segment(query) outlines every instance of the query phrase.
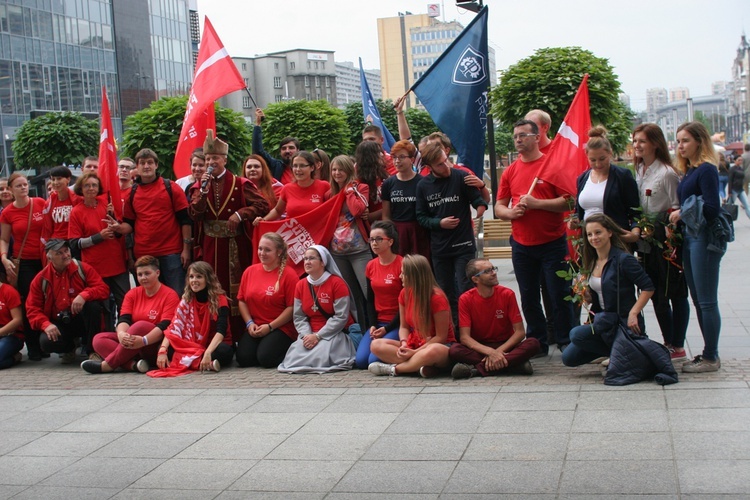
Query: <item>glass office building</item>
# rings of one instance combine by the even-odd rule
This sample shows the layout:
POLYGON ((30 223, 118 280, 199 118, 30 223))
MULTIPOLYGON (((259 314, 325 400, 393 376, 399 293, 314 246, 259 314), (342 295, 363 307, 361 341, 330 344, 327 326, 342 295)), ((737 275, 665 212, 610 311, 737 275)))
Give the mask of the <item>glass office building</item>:
POLYGON ((101 105, 101 87, 106 84, 116 136, 121 136, 123 119, 161 96, 186 94, 189 87, 193 71, 188 0, 0 0, 0 133, 3 139, 0 153, 4 174, 12 172, 12 144, 17 130, 25 121, 38 114, 53 111, 77 111, 97 120, 101 105))

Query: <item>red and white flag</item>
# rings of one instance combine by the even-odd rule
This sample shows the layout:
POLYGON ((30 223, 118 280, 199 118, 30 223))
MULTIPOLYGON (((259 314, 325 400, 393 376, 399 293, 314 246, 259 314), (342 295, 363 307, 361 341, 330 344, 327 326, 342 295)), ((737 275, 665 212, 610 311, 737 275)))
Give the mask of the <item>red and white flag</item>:
POLYGON ((179 141, 177 147, 173 168, 176 178, 183 177, 190 174, 189 159, 195 148, 202 146, 206 136, 206 129, 211 128, 215 130, 215 118, 213 127, 209 126, 213 109, 214 101, 232 92, 246 88, 244 81, 218 36, 208 18, 205 18, 204 31, 199 50, 197 62, 179 141))
MULTIPOLYGON (((299 277, 305 272, 303 258, 306 249, 316 243, 327 247, 337 226, 341 209, 345 200, 344 194, 342 191, 318 207, 302 215, 288 219, 273 221, 262 222, 253 230, 253 248, 257 248, 262 235, 268 232, 277 232, 288 245, 288 255, 287 266, 292 267, 299 277)), ((257 252, 253 252, 253 262, 258 263, 257 252)))
POLYGON ((590 167, 585 149, 588 133, 591 127, 589 96, 587 82, 589 74, 585 74, 572 103, 553 141, 546 159, 537 174, 537 178, 553 185, 563 192, 575 197, 577 193, 576 181, 579 175, 590 167))
POLYGON ((102 86, 101 117, 99 155, 99 175, 103 190, 108 196, 114 207, 115 212, 115 216, 118 220, 122 220, 122 209, 116 149, 110 111, 106 91, 106 87, 102 86))

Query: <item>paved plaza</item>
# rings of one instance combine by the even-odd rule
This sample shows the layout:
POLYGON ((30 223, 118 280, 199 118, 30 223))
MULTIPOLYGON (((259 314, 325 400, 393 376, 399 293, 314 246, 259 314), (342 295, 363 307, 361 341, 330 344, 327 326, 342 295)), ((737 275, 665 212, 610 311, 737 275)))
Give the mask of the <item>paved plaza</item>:
MULTIPOLYGON (((722 262, 720 300, 723 324, 720 346, 723 367, 718 373, 683 375, 677 385, 663 387, 647 382, 620 388, 604 386, 596 364, 572 369, 561 366, 560 351, 533 361, 536 374, 453 381, 448 376, 428 380, 412 377, 376 377, 362 371, 322 375, 286 375, 270 370, 229 368, 218 374, 195 374, 173 379, 154 379, 135 373, 91 376, 72 366, 61 366, 56 356, 39 363, 26 362, 0 374, 0 498, 130 499, 189 498, 209 499, 468 498, 589 499, 748 499, 750 493, 750 223, 742 212, 736 225, 737 238, 722 262)), ((688 347, 693 355, 700 353, 702 342, 694 312, 688 334, 688 347)), ((516 288, 509 261, 498 261, 501 284, 516 288)), ((651 338, 660 339, 650 305, 646 321, 651 338)))

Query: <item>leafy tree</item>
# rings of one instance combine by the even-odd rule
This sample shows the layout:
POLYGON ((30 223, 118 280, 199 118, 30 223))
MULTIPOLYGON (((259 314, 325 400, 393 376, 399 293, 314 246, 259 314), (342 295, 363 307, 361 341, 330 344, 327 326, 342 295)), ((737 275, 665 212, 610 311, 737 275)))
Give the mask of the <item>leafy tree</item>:
MULTIPOLYGON (((405 113, 414 141, 418 142, 420 138, 438 130, 430 116, 426 111, 416 108, 408 108, 405 113)), ((365 125, 361 102, 353 102, 346 105, 344 111, 346 115, 349 128, 351 133, 350 138, 354 145, 358 144, 361 140, 361 132, 365 125)), ((384 124, 393 135, 396 140, 398 140, 398 128, 397 117, 394 109, 392 99, 385 100, 377 99, 376 104, 384 124)))
MULTIPOLYGON (((168 178, 174 178, 173 169, 174 158, 183 122, 188 96, 177 97, 164 97, 154 102, 150 106, 131 115, 124 122, 125 129, 119 155, 134 157, 139 150, 145 148, 153 149, 159 157, 159 173, 168 178)), ((242 160, 251 152, 251 134, 242 115, 229 109, 215 105, 216 127, 216 135, 229 144, 229 153, 227 163, 228 168, 235 173, 240 173, 242 160)))
POLYGON ((711 136, 714 132, 712 123, 703 111, 697 110, 694 114, 694 120, 703 123, 706 127, 711 136))
POLYGON ((507 155, 509 153, 515 152, 515 147, 514 142, 512 138, 512 133, 504 130, 505 129, 495 129, 494 135, 495 141, 495 150, 498 155, 501 156, 507 155))
POLYGON ((80 162, 87 155, 97 155, 99 146, 99 122, 84 118, 80 113, 74 112, 51 113, 26 121, 18 130, 16 139, 13 143, 14 161, 16 168, 22 168, 49 167, 62 164, 72 164, 80 162))
POLYGON ((619 100, 618 95, 621 91, 620 83, 607 59, 596 57, 592 52, 576 47, 539 49, 531 56, 520 61, 503 72, 499 84, 490 91, 493 114, 508 128, 532 109, 538 108, 549 112, 552 118, 552 132, 558 129, 572 101, 585 73, 590 75, 588 81, 592 124, 600 123, 608 129, 610 141, 616 151, 623 151, 629 141, 632 112, 619 100))
POLYGON ((345 115, 342 110, 335 108, 325 100, 308 101, 304 100, 297 100, 271 104, 264 111, 266 118, 263 124, 263 132, 264 146, 272 155, 277 148, 281 139, 287 136, 292 136, 298 139, 303 150, 323 149, 332 157, 336 155, 351 153, 351 144, 345 115))

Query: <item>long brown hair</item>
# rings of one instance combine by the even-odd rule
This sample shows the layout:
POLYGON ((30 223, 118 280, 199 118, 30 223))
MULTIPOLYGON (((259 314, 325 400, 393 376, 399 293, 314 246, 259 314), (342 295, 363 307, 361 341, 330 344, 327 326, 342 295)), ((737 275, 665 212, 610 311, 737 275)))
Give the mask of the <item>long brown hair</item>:
POLYGON ((278 269, 277 280, 274 288, 274 292, 277 292, 279 288, 281 278, 284 270, 287 264, 288 256, 288 248, 287 244, 279 234, 274 232, 267 232, 261 236, 261 239, 266 239, 272 242, 276 247, 276 249, 281 251, 280 258, 280 264, 278 269))
MULTIPOLYGON (((344 183, 344 188, 355 179, 355 170, 354 163, 349 155, 340 155, 335 157, 330 162, 331 172, 335 166, 341 169, 348 175, 344 183)), ((331 195, 338 194, 343 188, 339 186, 337 182, 331 177, 331 195)))
POLYGON ((270 169, 262 156, 254 154, 248 156, 243 160, 242 167, 243 177, 247 178, 245 168, 247 161, 251 159, 256 160, 261 164, 261 178, 257 181, 253 181, 264 198, 268 201, 270 206, 274 207, 278 201, 273 190, 273 178, 270 169))
POLYGON ((610 241, 611 247, 616 247, 628 252, 628 248, 621 238, 620 234, 622 230, 618 224, 611 218, 601 213, 591 214, 585 221, 583 229, 583 269, 589 274, 592 272, 598 257, 596 249, 589 243, 586 233, 586 226, 591 223, 598 223, 612 234, 610 241))
POLYGON ((655 148, 655 159, 679 173, 673 164, 665 137, 662 130, 658 125, 651 123, 644 123, 637 126, 632 133, 634 141, 636 134, 641 133, 645 135, 647 141, 651 143, 655 148))
POLYGON ((186 282, 182 298, 185 302, 190 303, 195 296, 195 294, 190 287, 189 282, 189 275, 191 271, 197 274, 204 276, 206 280, 206 288, 208 295, 208 304, 209 310, 212 315, 217 315, 219 308, 219 296, 225 293, 212 267, 207 263, 203 261, 196 261, 189 265, 186 275, 186 282))
POLYGON ((431 296, 436 293, 445 295, 436 282, 428 261, 424 256, 416 254, 404 256, 402 264, 403 281, 407 303, 411 302, 413 306, 412 316, 416 322, 416 329, 422 338, 427 339, 433 325, 433 314, 431 308, 431 296))
POLYGON ((716 151, 714 147, 707 129, 703 123, 694 121, 684 123, 677 128, 677 133, 684 130, 690 134, 699 145, 698 153, 698 163, 695 165, 691 164, 690 159, 682 157, 678 150, 676 157, 678 167, 681 172, 685 173, 689 167, 697 167, 702 163, 709 163, 718 167, 718 159, 716 151))

